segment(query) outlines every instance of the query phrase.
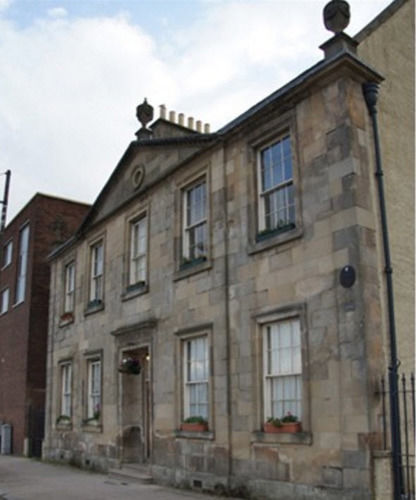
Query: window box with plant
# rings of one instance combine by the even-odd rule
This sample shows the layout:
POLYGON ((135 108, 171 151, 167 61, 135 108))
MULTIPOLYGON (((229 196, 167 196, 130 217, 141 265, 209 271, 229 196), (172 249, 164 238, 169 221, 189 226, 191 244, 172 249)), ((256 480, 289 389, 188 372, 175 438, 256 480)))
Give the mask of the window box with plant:
POLYGON ((59 427, 70 427, 72 424, 72 420, 70 416, 68 415, 59 415, 56 420, 56 425, 59 427))
POLYGON ((278 226, 274 228, 270 228, 261 230, 257 235, 256 237, 256 241, 259 242, 280 234, 291 230, 296 228, 296 227, 295 223, 291 222, 287 223, 284 221, 280 221, 278 226))
POLYGON ((264 433, 296 433, 302 431, 302 427, 301 422, 298 421, 298 417, 288 412, 284 417, 280 418, 275 418, 271 417, 267 419, 263 426, 264 433))
POLYGON ((83 420, 83 424, 86 425, 91 425, 96 426, 100 424, 100 419, 101 415, 100 406, 97 404, 94 409, 93 414, 92 416, 87 418, 83 420))
POLYGON ((143 280, 141 280, 133 284, 131 284, 127 286, 126 291, 128 293, 132 293, 144 289, 146 285, 146 282, 143 280))
POLYGON ((180 269, 186 269, 197 265, 207 261, 207 257, 205 255, 201 255, 199 256, 194 258, 182 257, 180 269))
POLYGON ((92 309, 102 307, 103 303, 101 299, 94 299, 89 301, 87 307, 88 309, 92 309))
POLYGON ((187 432, 204 432, 208 431, 208 423, 206 419, 201 416, 192 416, 185 419, 181 426, 181 430, 187 432))
POLYGON ((72 311, 68 311, 63 313, 60 318, 61 323, 68 323, 73 321, 74 319, 74 315, 72 311))

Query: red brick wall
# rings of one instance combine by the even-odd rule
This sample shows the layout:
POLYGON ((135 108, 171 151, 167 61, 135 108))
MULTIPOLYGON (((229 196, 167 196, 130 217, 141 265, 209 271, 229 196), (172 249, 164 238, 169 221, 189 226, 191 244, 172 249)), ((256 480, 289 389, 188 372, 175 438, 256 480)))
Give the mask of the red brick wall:
POLYGON ((0 271, 0 291, 8 285, 10 289, 10 300, 9 311, 0 317, 0 420, 13 424, 13 453, 19 454, 23 453, 23 442, 28 433, 27 424, 27 417, 29 406, 40 409, 44 407, 45 401, 46 361, 49 289, 49 267, 47 256, 57 243, 65 241, 76 231, 89 208, 85 205, 43 195, 36 195, 5 229, 0 248, 11 238, 13 239, 13 256, 11 265, 0 271), (30 236, 25 301, 14 308, 19 232, 27 220, 30 225, 30 236))

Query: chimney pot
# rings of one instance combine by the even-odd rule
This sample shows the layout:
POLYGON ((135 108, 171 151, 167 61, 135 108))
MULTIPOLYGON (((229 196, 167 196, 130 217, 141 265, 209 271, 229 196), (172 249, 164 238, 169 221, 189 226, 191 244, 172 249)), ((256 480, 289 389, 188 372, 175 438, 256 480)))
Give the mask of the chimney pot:
POLYGON ((196 127, 197 131, 201 133, 202 131, 202 122, 201 120, 197 120, 196 125, 196 127))
POLYGON ((178 124, 182 126, 184 126, 184 122, 185 116, 184 118, 184 113, 179 113, 178 118, 178 124))
POLYGON ((204 126, 204 133, 209 134, 210 132, 210 125, 209 123, 205 123, 204 126))
POLYGON ((161 106, 160 104, 160 118, 165 119, 166 119, 166 107, 163 103, 161 106))
POLYGON ((188 117, 188 128, 192 129, 193 131, 194 127, 194 118, 192 117, 188 117))
POLYGON ((174 123, 175 123, 176 119, 176 115, 175 110, 174 112, 173 110, 169 112, 169 121, 170 121, 174 123))

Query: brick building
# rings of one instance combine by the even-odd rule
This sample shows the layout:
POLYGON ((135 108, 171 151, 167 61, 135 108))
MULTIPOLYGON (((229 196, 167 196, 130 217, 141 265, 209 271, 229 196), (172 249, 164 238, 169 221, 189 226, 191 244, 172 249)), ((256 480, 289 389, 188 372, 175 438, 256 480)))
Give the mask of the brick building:
POLYGON ((43 429, 43 420, 45 400, 46 370, 46 355, 50 274, 47 256, 53 248, 65 241, 77 229, 88 209, 88 205, 37 193, 8 225, 0 236, 1 249, 0 284, 0 421, 11 424, 13 429, 13 453, 39 455, 43 429))
MULTIPOLYGON (((380 375, 386 372, 389 350, 378 201, 374 175, 374 136, 362 88, 367 82, 384 82, 372 62, 370 38, 390 30, 402 33, 400 57, 412 68, 413 11, 414 1, 397 1, 359 38, 363 48, 342 32, 322 46, 325 58, 215 133, 185 125, 184 116, 168 120, 163 106, 160 117, 147 129, 149 111, 145 104, 137 109, 142 124, 75 237, 55 251, 51 258, 52 291, 49 330, 47 426, 43 456, 105 470, 130 463, 145 464, 157 481, 220 492, 230 491, 272 498, 380 498, 389 490, 388 482, 376 489, 389 475, 375 466, 381 431, 381 403, 375 392, 380 375), (266 422, 289 414, 298 418, 297 432, 272 432, 266 422), (74 281, 70 298, 67 283, 74 281)), ((403 301, 399 309, 405 317, 398 331, 401 356, 414 346, 413 333, 407 328, 415 314, 407 273, 412 273, 413 240, 398 237, 393 249, 393 264, 399 262, 405 244, 410 258, 397 268, 403 301)), ((391 129, 396 119, 388 105, 380 105, 382 136, 400 134, 401 150, 386 169, 410 157, 414 138, 411 115, 403 118, 409 126, 391 129)), ((395 217, 409 217, 415 175, 407 165, 397 171, 401 180, 387 196, 389 207, 402 195, 406 203, 395 206, 395 217)), ((411 103, 414 83, 406 81, 399 99, 411 103)), ((399 226, 392 226, 390 235, 395 242, 399 226)), ((395 93, 399 84, 388 82, 395 93)), ((385 68, 390 79, 398 76, 385 68)), ((379 46, 387 55, 390 46, 379 46)))

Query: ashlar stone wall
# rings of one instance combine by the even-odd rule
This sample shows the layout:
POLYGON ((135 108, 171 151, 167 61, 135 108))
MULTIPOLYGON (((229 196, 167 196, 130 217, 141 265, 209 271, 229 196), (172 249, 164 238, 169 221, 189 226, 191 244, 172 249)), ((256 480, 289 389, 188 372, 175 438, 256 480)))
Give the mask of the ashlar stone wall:
POLYGON ((370 450, 377 438, 379 403, 374 395, 374 383, 384 366, 383 344, 380 339, 380 303, 376 245, 373 188, 370 172, 371 131, 361 90, 362 78, 347 66, 340 67, 300 92, 272 104, 195 157, 190 158, 114 214, 88 229, 85 236, 53 262, 49 349, 48 416, 45 456, 105 469, 123 460, 121 412, 122 377, 117 370, 123 350, 147 346, 151 359, 150 460, 154 477, 161 482, 220 491, 249 492, 269 498, 294 498, 300 494, 312 498, 370 498, 372 477, 370 450), (268 434, 263 432, 264 412, 262 326, 273 320, 289 317, 300 318, 302 346, 303 432, 295 434, 268 434), (289 132, 291 140, 296 198, 296 228, 258 242, 257 152, 289 132), (209 347, 209 431, 195 435, 179 430, 183 419, 183 342, 192 335, 206 334, 209 347), (181 219, 181 189, 204 175, 209 192, 209 249, 206 261, 187 269, 180 269, 181 219), (149 218, 148 286, 141 294, 125 295, 128 220, 145 209, 149 218), (103 407, 98 426, 84 426, 86 359, 89 353, 100 353, 103 365, 103 407), (104 308, 85 315, 88 288, 89 244, 102 237, 105 243, 105 285, 104 308), (74 363, 72 425, 64 430, 55 424, 59 402, 59 363, 70 358, 74 363), (62 276, 65 263, 75 256, 77 264, 75 322, 59 327, 62 304, 62 276), (355 267, 357 279, 351 289, 340 286, 338 273, 346 265, 355 267))

